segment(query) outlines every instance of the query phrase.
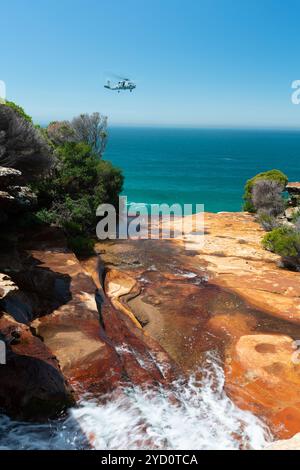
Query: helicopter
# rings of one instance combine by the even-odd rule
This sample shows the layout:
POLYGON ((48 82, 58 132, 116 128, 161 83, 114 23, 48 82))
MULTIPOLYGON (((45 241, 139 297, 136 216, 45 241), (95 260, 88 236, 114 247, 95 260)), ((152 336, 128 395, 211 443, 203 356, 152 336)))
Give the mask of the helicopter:
POLYGON ((131 81, 131 80, 127 78, 123 78, 114 85, 112 85, 110 80, 107 80, 107 84, 103 86, 106 88, 114 91, 118 91, 119 94, 121 92, 119 91, 123 91, 130 90, 128 91, 132 92, 132 90, 136 88, 136 84, 131 81))

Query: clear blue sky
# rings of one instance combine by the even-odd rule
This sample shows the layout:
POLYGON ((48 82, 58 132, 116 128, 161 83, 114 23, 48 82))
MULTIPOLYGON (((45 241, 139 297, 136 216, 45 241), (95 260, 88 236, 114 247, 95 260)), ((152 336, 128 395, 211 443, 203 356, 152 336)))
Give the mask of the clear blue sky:
POLYGON ((219 126, 277 126, 281 127, 300 126, 300 107, 291 103, 291 81, 300 79, 299 50, 300 0, 150 0, 11 0, 1 3, 0 10, 1 19, 0 38, 1 49, 0 80, 6 81, 8 98, 19 103, 39 122, 69 118, 81 112, 99 111, 108 115, 111 124, 219 126), (137 90, 132 93, 117 94, 102 88, 109 71, 137 79, 137 90))

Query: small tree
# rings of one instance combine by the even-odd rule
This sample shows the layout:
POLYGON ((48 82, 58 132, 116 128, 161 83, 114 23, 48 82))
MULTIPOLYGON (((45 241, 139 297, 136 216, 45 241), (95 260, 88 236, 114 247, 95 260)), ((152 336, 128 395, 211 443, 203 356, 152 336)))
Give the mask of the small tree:
POLYGON ((56 121, 51 123, 50 123, 47 128, 47 133, 48 137, 50 140, 54 145, 62 145, 67 142, 71 142, 74 141, 75 137, 75 132, 71 125, 69 121, 56 121))
POLYGON ((283 189, 284 189, 288 181, 287 175, 278 170, 275 169, 258 174, 246 182, 245 189, 243 197, 244 201, 244 211, 255 212, 255 208, 253 204, 252 195, 252 191, 255 184, 258 180, 272 180, 277 182, 282 185, 283 189))
POLYGON ((50 123, 46 130, 46 136, 54 147, 57 147, 69 142, 78 143, 84 143, 90 146, 93 153, 101 158, 105 149, 107 141, 107 117, 103 116, 100 113, 96 112, 90 115, 88 114, 82 114, 74 118, 71 122, 67 121, 57 121, 50 123))
POLYGON ((106 146, 107 140, 107 117, 101 115, 97 112, 90 115, 88 114, 82 114, 72 120, 71 125, 75 133, 75 137, 74 141, 79 142, 83 142, 91 146, 93 152, 101 158, 106 146))
POLYGON ((263 211, 269 213, 270 216, 276 216, 284 212, 284 203, 283 199, 282 194, 284 188, 282 183, 271 179, 259 179, 253 184, 252 195, 252 200, 255 211, 263 211))

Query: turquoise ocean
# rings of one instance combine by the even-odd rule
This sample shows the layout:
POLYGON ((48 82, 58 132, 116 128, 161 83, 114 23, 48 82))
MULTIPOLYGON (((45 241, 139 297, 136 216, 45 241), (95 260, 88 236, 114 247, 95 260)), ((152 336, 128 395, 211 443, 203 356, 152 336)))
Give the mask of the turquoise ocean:
POLYGON ((300 181, 300 131, 286 130, 248 130, 155 128, 111 127, 109 131, 109 139, 104 158, 111 161, 122 169, 125 177, 124 193, 128 198, 128 202, 145 203, 149 204, 158 203, 204 204, 206 211, 216 212, 221 211, 240 211, 242 204, 243 188, 245 181, 259 172, 275 168, 279 169, 286 173, 290 181, 300 181))

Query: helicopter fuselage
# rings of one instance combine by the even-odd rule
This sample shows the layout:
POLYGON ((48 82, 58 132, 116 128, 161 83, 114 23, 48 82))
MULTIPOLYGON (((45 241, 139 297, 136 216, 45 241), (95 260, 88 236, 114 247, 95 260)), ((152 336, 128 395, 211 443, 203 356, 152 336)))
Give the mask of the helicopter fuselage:
POLYGON ((111 85, 110 81, 109 80, 105 86, 104 84, 104 87, 113 91, 119 91, 117 92, 128 90, 131 92, 132 92, 132 90, 136 88, 136 85, 132 82, 128 80, 122 80, 124 81, 120 81, 115 85, 111 85))

